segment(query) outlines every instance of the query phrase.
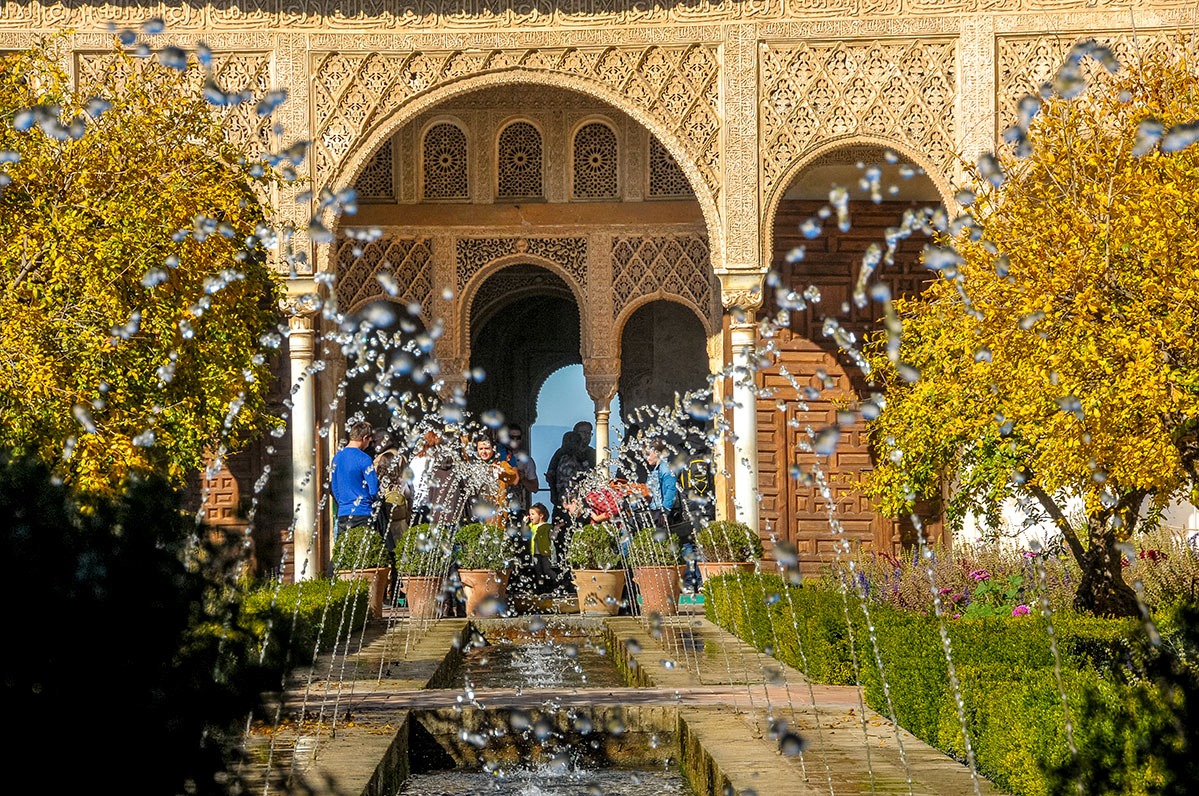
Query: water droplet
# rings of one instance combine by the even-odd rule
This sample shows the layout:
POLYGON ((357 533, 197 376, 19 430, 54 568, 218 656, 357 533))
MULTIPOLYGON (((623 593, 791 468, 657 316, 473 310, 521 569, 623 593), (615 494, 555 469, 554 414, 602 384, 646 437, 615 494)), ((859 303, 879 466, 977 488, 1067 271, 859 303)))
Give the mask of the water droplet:
POLYGON ((997 158, 991 153, 986 153, 978 158, 977 167, 980 175, 995 187, 1001 186, 1006 180, 1006 176, 997 158))
POLYGON ((840 429, 834 425, 830 425, 820 430, 816 435, 813 442, 813 449, 818 455, 825 456, 830 456, 835 452, 840 439, 841 433, 840 429))
POLYGON ((165 66, 182 72, 188 70, 188 54, 181 48, 174 45, 169 45, 161 50, 158 54, 158 59, 161 64, 165 66))
POLYGON ((1026 331, 1030 330, 1038 323, 1046 317, 1045 313, 1041 311, 1035 311, 1035 312, 1022 316, 1018 323, 1020 329, 1026 331))
POLYGON ((256 113, 261 116, 266 116, 272 113, 287 100, 288 94, 287 89, 276 89, 266 93, 256 107, 256 113))
POLYGON ((97 427, 87 407, 77 403, 73 408, 73 414, 76 419, 83 427, 86 433, 93 434, 97 432, 97 427))
POLYGON ((1161 122, 1151 118, 1141 120, 1136 129, 1132 155, 1139 157, 1145 155, 1152 151, 1161 139, 1165 129, 1161 122))
POLYGON ((797 734, 790 732, 786 732, 780 737, 779 744, 780 752, 785 756, 792 757, 800 755, 806 748, 805 742, 797 734))
POLYGON ((1177 124, 1167 130, 1161 139, 1160 148, 1163 153, 1177 153, 1199 141, 1199 122, 1177 124))

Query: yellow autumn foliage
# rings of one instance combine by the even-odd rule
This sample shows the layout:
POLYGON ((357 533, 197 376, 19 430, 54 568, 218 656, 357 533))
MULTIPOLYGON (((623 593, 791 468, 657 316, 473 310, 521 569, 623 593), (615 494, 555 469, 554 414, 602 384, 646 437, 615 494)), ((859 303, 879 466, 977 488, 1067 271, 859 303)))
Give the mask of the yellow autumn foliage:
POLYGON ((97 83, 73 89, 46 46, 0 58, 0 182, 0 419, 0 447, 40 455, 84 493, 117 491, 132 472, 156 470, 178 482, 201 466, 205 452, 223 446, 234 451, 273 422, 264 412, 271 375, 265 347, 278 322, 279 285, 255 232, 267 220, 241 152, 227 141, 209 106, 191 90, 187 75, 152 62, 137 63, 118 50, 97 83))
POLYGON ((966 212, 978 228, 942 236, 932 251, 938 264, 950 264, 921 296, 895 304, 904 324, 898 360, 919 370, 919 379, 909 384, 888 358, 882 337, 873 339, 868 354, 888 403, 870 430, 880 463, 868 488, 883 510, 895 514, 910 511, 914 500, 952 494, 946 509, 952 522, 973 511, 996 520, 999 501, 1020 494, 1036 498, 1064 533, 1067 498, 1083 501, 1087 523, 1075 555, 1100 536, 1125 537, 1148 506, 1186 495, 1195 482, 1199 417, 1199 169, 1199 144, 1168 152, 1139 138, 1156 121, 1165 131, 1199 120, 1199 65, 1191 58, 1150 55, 1111 74, 1099 71, 1081 97, 1047 97, 1028 128, 1028 156, 997 155, 1006 177, 997 187, 976 171, 972 176, 982 187, 966 212))

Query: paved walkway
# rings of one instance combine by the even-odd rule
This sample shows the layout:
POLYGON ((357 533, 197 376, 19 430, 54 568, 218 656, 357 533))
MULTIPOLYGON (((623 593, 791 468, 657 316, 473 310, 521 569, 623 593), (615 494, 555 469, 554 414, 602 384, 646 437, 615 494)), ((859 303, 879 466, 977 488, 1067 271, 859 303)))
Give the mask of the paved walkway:
MULTIPOLYGON (((856 687, 810 685, 799 673, 758 652, 700 616, 686 614, 665 620, 659 629, 633 617, 571 617, 565 621, 586 625, 606 639, 606 649, 634 686, 624 688, 478 689, 469 693, 448 678, 460 659, 467 620, 440 620, 420 632, 393 610, 388 622, 373 622, 349 652, 323 656, 314 668, 296 673, 279 707, 279 730, 255 733, 255 754, 271 761, 259 777, 274 784, 259 791, 281 793, 288 778, 317 796, 367 793, 394 796, 407 774, 406 723, 412 710, 519 708, 529 710, 579 708, 676 711, 679 751, 684 767, 692 771, 691 785, 700 794, 755 793, 759 795, 905 793, 915 796, 991 796, 1000 790, 863 705, 856 687), (807 743, 803 754, 783 755, 776 731, 780 719, 807 743)), ((485 635, 489 623, 529 622, 526 618, 475 622, 485 635)))

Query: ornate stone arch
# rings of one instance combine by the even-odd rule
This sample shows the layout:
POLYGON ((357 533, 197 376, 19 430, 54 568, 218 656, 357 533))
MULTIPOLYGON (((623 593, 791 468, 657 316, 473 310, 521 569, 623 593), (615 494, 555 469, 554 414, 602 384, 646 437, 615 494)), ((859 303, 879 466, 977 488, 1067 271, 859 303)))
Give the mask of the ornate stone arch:
MULTIPOLYGON (((647 109, 599 81, 566 73, 516 67, 491 72, 457 77, 428 87, 383 113, 377 102, 368 113, 379 113, 379 118, 369 126, 369 132, 353 135, 345 156, 326 169, 315 166, 317 184, 338 191, 351 186, 375 149, 413 119, 460 95, 495 86, 523 84, 547 85, 591 96, 617 109, 648 130, 668 151, 686 175, 703 215, 714 269, 723 263, 725 246, 724 231, 717 200, 718 180, 709 165, 702 169, 697 159, 701 154, 688 148, 681 120, 669 121, 664 109, 659 113, 647 109)), ((329 269, 330 247, 322 246, 316 252, 317 271, 329 269)), ((328 229, 342 223, 331 208, 323 211, 320 219, 328 229)), ((352 224, 352 217, 343 223, 352 224)))
POLYGON ((567 268, 553 259, 525 252, 496 257, 474 272, 459 294, 457 305, 454 310, 457 328, 461 330, 457 340, 458 349, 455 355, 464 359, 469 357, 472 326, 471 315, 474 302, 480 288, 492 276, 510 266, 526 264, 543 268, 562 280, 570 291, 580 312, 580 351, 589 350, 590 341, 587 323, 584 316, 585 308, 585 291, 567 268))
POLYGON ((822 157, 838 150, 856 146, 867 146, 889 149, 923 169, 941 197, 941 203, 950 208, 954 207, 953 190, 947 176, 943 174, 922 154, 908 144, 876 136, 851 135, 827 140, 805 152, 783 171, 780 178, 770 194, 764 198, 762 221, 762 262, 770 262, 774 243, 774 223, 780 205, 789 187, 802 172, 813 165, 822 157))

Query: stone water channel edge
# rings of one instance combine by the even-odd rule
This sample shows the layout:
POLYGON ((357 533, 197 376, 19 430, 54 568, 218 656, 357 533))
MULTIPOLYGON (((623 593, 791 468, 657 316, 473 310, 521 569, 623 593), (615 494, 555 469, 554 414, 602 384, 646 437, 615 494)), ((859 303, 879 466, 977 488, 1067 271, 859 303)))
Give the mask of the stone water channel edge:
MULTIPOLYGON (((628 688, 474 689, 473 701, 488 711, 586 710, 598 729, 611 713, 619 716, 627 735, 660 733, 664 755, 672 752, 691 789, 700 796, 751 793, 760 795, 910 793, 919 796, 989 796, 1003 792, 981 777, 974 783, 967 768, 861 704, 856 687, 811 685, 796 671, 762 654, 701 616, 685 614, 665 619, 658 631, 637 617, 569 618, 594 623, 628 688), (770 725, 781 719, 807 743, 804 755, 784 755, 770 725)), ((313 667, 297 672, 283 698, 280 715, 290 718, 275 733, 269 771, 263 751, 269 739, 256 738, 261 793, 281 792, 289 774, 295 790, 321 796, 396 796, 411 773, 408 742, 419 715, 456 715, 473 726, 470 700, 463 707, 463 683, 456 680, 472 620, 448 619, 435 622, 418 634, 410 634, 406 619, 373 622, 349 654, 326 655, 313 667), (309 730, 299 737, 290 729, 303 710, 309 730)), ((474 622, 485 634, 487 624, 529 622, 528 617, 474 622)))

